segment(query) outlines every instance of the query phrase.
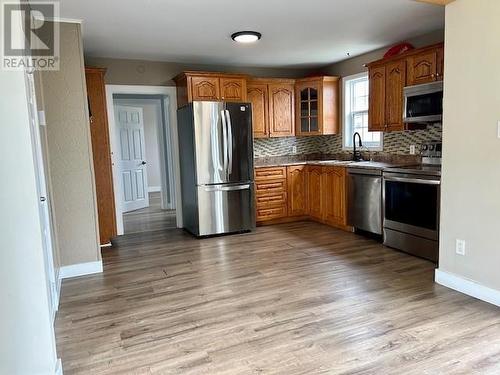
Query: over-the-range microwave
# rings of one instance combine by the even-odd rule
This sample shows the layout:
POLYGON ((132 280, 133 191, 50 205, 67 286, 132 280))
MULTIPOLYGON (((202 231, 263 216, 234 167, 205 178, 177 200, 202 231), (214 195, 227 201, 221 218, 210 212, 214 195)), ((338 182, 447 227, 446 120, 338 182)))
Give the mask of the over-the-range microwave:
POLYGON ((443 80, 435 82, 412 86, 404 87, 404 106, 403 121, 406 123, 436 123, 442 121, 443 105, 443 80))

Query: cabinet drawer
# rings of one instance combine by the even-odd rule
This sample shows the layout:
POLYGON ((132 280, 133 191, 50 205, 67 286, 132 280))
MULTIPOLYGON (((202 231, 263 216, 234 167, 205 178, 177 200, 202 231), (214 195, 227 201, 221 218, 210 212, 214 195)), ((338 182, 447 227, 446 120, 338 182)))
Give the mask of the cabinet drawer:
POLYGON ((283 193, 268 195, 263 195, 259 196, 259 194, 256 198, 256 201, 257 209, 264 208, 280 206, 283 206, 287 204, 287 193, 283 192, 283 193))
POLYGON ((255 183, 256 189, 256 194, 257 196, 273 194, 284 192, 286 192, 287 188, 287 185, 286 180, 277 180, 273 181, 258 181, 255 183))
POLYGON ((285 206, 279 206, 281 207, 267 208, 257 208, 257 212, 256 219, 259 222, 276 219, 281 218, 283 218, 287 216, 287 207, 285 206))
POLYGON ((271 168, 259 168, 255 169, 255 179, 258 183, 258 181, 271 180, 282 179, 286 179, 286 167, 275 167, 271 168))

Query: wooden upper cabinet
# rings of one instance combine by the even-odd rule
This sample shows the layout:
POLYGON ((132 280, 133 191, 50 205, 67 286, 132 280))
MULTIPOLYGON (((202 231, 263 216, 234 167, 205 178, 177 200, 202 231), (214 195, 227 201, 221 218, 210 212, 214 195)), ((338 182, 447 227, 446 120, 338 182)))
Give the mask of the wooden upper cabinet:
POLYGON ((346 183, 346 169, 343 167, 324 167, 323 180, 323 184, 321 192, 324 207, 323 208, 323 220, 328 224, 336 226, 343 226, 347 225, 346 183))
POLYGON ((321 76, 296 80, 295 89, 296 107, 295 111, 296 115, 296 134, 299 136, 316 135, 338 134, 340 129, 339 122, 339 77, 329 76, 321 76))
POLYGON ((413 50, 401 55, 386 59, 379 60, 368 64, 369 74, 369 131, 397 131, 404 130, 405 126, 403 122, 404 96, 403 91, 404 87, 421 84, 443 79, 444 71, 444 44, 440 44, 413 50))
POLYGON ((314 218, 321 220, 323 219, 322 202, 322 196, 321 192, 322 186, 322 176, 323 168, 319 166, 308 166, 307 170, 308 188, 308 201, 309 215, 314 218))
POLYGON ((400 60, 387 64, 386 69, 386 101, 385 105, 386 123, 387 129, 392 130, 404 130, 403 119, 403 107, 404 101, 403 94, 403 90, 405 86, 406 70, 406 64, 404 60, 400 60))
POLYGON ((384 131, 386 123, 385 121, 386 81, 386 70, 384 65, 383 66, 371 68, 369 72, 369 98, 368 127, 369 131, 384 131))
POLYGON ((239 74, 232 74, 205 72, 188 71, 180 74, 174 78, 177 88, 177 103, 179 108, 193 101, 216 101, 243 102, 247 101, 246 76, 239 74))
POLYGON ((117 233, 116 225, 115 206, 110 141, 107 114, 107 110, 104 77, 105 69, 87 67, 85 70, 88 101, 90 115, 90 128, 94 171, 98 214, 100 245, 109 244, 112 237, 115 237, 117 233))
POLYGON ((444 78, 444 47, 441 47, 437 49, 437 79, 439 80, 443 80, 444 78))
POLYGON ((240 78, 220 78, 221 99, 225 101, 232 102, 241 102, 246 100, 247 94, 246 79, 240 78))
POLYGON ((306 165, 298 165, 296 166, 291 166, 287 167, 288 198, 288 216, 299 216, 306 215, 308 210, 308 192, 307 188, 308 184, 307 167, 306 165))
POLYGON ((294 127, 294 87, 293 83, 272 83, 268 85, 269 99, 269 103, 268 107, 269 111, 269 133, 271 137, 292 136, 295 134, 294 127))
POLYGON ((190 81, 191 93, 191 101, 215 101, 219 100, 220 96, 219 78, 213 77, 189 77, 187 81, 190 81))
POLYGON ((436 81, 438 78, 438 54, 437 50, 431 50, 407 57, 407 75, 406 84, 409 86, 421 84, 436 81))
POLYGON ((268 94, 268 86, 264 83, 255 83, 249 82, 247 86, 247 100, 252 104, 252 122, 254 138, 265 138, 269 137, 268 94))

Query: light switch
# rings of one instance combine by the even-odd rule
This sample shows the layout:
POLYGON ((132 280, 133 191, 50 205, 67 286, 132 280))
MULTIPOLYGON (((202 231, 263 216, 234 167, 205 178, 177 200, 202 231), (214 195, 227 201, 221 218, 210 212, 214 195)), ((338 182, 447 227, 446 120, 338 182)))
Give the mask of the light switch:
POLYGON ((500 140, 500 119, 497 123, 497 136, 500 140))

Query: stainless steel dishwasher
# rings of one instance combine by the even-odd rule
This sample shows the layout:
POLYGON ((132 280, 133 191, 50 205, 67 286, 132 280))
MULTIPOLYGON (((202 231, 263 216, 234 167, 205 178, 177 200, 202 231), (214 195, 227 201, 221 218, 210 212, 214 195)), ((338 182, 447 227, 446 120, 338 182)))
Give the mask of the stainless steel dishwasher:
POLYGON ((362 168, 350 167, 348 170, 348 223, 355 228, 364 231, 380 235, 383 233, 382 222, 382 170, 375 168, 362 168))

